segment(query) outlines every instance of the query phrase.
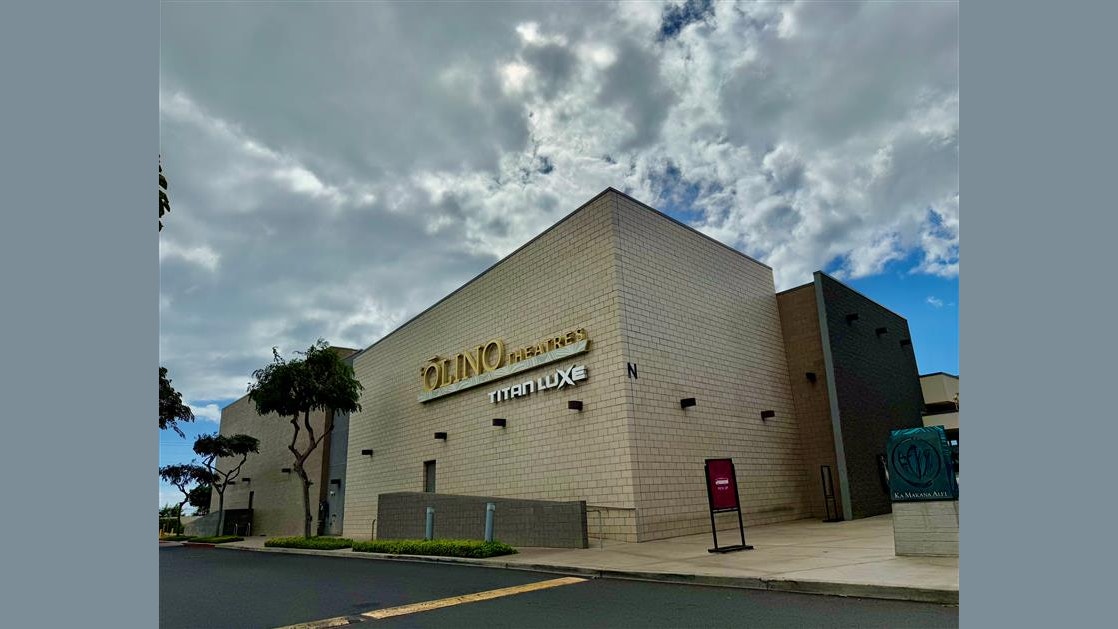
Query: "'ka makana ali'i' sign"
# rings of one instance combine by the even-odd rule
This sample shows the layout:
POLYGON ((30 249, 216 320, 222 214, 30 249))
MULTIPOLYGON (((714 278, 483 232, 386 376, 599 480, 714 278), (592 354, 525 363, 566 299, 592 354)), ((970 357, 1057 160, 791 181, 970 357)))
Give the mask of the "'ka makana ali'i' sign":
POLYGON ((957 500, 959 493, 952 463, 951 451, 942 425, 892 431, 887 447, 886 455, 891 499, 895 502, 924 501, 946 501, 957 500))
POLYGON ((590 342, 586 330, 581 328, 559 335, 544 339, 535 344, 508 350, 503 340, 495 339, 448 357, 434 356, 419 370, 423 392, 418 396, 419 402, 425 402, 573 356, 588 351, 590 342))

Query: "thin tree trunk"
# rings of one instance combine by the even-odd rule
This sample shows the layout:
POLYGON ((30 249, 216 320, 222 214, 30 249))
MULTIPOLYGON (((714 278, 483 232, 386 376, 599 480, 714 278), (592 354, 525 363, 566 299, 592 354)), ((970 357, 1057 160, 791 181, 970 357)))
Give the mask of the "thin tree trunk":
POLYGON ((180 534, 184 533, 181 518, 181 513, 184 506, 189 499, 187 496, 187 499, 179 503, 177 514, 177 525, 176 534, 180 534))
POLYGON ((217 530, 214 537, 222 535, 222 529, 224 514, 224 510, 223 506, 224 500, 224 490, 219 493, 219 514, 217 526, 217 530))
POLYGON ((309 493, 310 481, 304 468, 302 462, 299 462, 296 469, 302 481, 302 489, 304 509, 304 538, 311 538, 311 526, 312 518, 310 508, 309 493))

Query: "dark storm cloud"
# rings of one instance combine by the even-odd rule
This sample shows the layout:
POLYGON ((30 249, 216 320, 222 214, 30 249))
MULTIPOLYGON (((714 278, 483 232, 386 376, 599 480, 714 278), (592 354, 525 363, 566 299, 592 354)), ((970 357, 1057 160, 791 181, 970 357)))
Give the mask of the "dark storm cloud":
POLYGON ((566 47, 554 43, 545 45, 528 47, 523 54, 525 59, 536 71, 541 85, 542 95, 546 98, 553 98, 571 77, 577 63, 575 57, 566 47))
POLYGON ((635 129, 633 135, 618 147, 627 151, 645 147, 657 140, 668 113, 676 102, 676 97, 663 83, 658 62, 652 52, 645 50, 630 42, 625 42, 619 48, 616 62, 606 71, 599 99, 604 105, 620 105, 635 129))

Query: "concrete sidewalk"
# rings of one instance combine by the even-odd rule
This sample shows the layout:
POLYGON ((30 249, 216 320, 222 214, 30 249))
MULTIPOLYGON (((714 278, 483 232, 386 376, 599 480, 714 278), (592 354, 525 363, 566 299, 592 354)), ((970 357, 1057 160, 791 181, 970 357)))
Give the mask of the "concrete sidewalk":
MULTIPOLYGON (((462 563, 573 574, 603 578, 622 578, 783 591, 958 604, 958 558, 895 557, 891 514, 860 520, 832 523, 809 520, 747 528, 746 540, 755 550, 718 554, 707 553, 712 544, 710 533, 641 543, 629 543, 593 540, 589 549, 518 548, 519 554, 489 559, 470 559, 396 556, 348 551, 315 551, 264 548, 265 537, 251 537, 242 542, 223 544, 221 548, 365 558, 462 563)), ((721 545, 737 544, 739 540, 736 529, 718 532, 721 545)))

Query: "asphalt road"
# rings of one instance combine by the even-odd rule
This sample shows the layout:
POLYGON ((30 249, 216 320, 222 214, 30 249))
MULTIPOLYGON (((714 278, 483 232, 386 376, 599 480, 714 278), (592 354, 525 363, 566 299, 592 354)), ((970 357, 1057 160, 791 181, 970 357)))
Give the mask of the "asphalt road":
MULTIPOLYGON (((160 551, 160 627, 167 629, 192 628, 271 628, 549 580, 561 575, 444 564, 415 563, 253 552, 214 548, 162 547, 160 551)), ((780 627, 958 627, 958 608, 931 604, 600 579, 367 622, 348 626, 427 627, 699 627, 722 626, 780 627)))

